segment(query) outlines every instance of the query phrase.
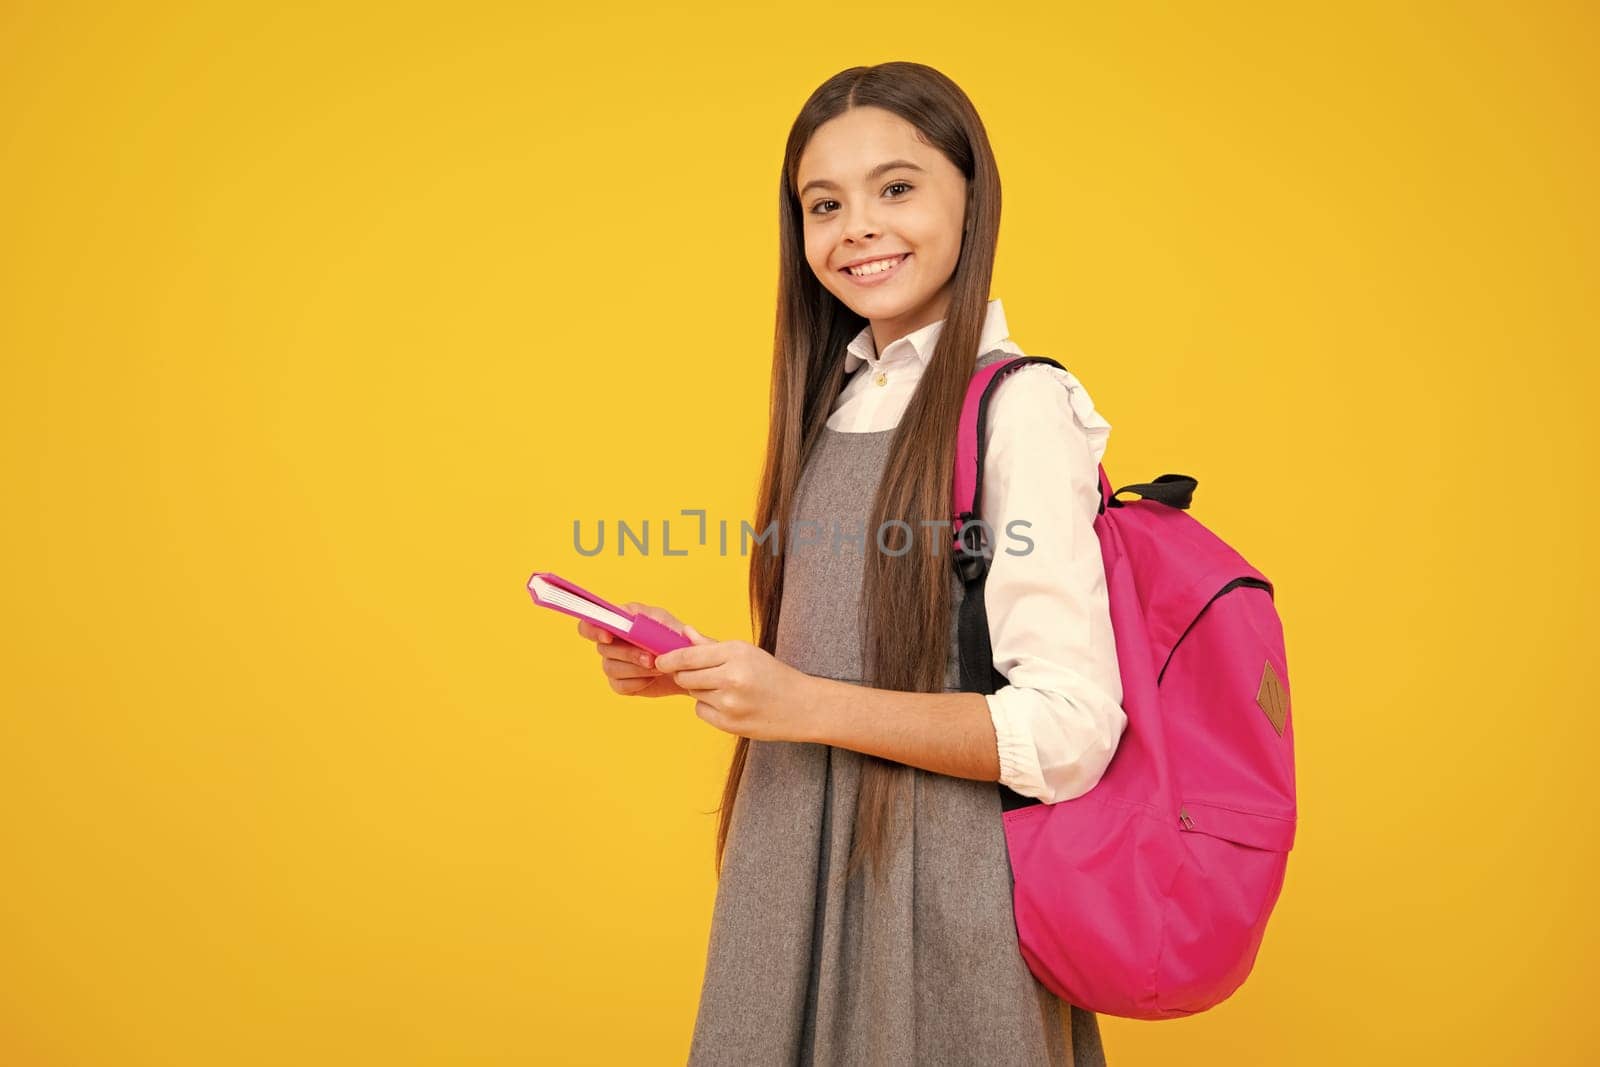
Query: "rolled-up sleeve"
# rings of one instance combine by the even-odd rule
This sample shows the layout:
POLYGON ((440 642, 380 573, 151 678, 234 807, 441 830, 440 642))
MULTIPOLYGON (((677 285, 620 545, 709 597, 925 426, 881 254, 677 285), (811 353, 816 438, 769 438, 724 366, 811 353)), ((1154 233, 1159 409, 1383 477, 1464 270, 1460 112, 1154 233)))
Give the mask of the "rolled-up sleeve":
POLYGON ((994 532, 985 599, 994 663, 1009 683, 987 698, 996 735, 1002 783, 1019 793, 1052 803, 1084 794, 1100 782, 1127 725, 1101 551, 1094 527, 1099 495, 1097 467, 1111 429, 1073 374, 1041 363, 1011 373, 991 395, 980 511, 994 532))

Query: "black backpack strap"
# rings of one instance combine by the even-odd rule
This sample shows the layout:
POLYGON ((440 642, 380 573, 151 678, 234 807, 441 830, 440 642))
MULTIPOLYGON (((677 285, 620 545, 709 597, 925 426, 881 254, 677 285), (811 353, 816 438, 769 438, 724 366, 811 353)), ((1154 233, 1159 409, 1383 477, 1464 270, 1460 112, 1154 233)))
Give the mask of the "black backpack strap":
MULTIPOLYGON (((1030 364, 1041 363, 1066 369, 1048 357, 1018 357, 995 369, 990 375, 978 374, 969 390, 961 429, 970 448, 956 450, 958 465, 964 453, 972 458, 974 469, 958 472, 953 498, 954 511, 952 561, 965 591, 958 618, 961 691, 991 695, 1009 682, 994 665, 984 593, 990 562, 984 555, 983 527, 976 522, 980 505, 990 401, 994 392, 1006 376, 1030 364)), ((1116 497, 1125 491, 1180 509, 1188 509, 1198 480, 1183 474, 1162 474, 1151 482, 1128 485, 1106 494, 1108 486, 1102 466, 1099 470, 1101 500, 1097 515, 1107 508, 1124 506, 1116 497)), ((998 783, 1004 812, 1043 803, 998 783)))
MULTIPOLYGON (((1025 366, 1040 363, 1064 369, 1057 361, 1044 357, 1018 357, 996 368, 991 375, 978 375, 970 390, 962 429, 971 448, 957 450, 958 464, 964 452, 971 457, 971 468, 958 476, 954 496, 955 515, 952 561, 965 590, 958 616, 958 639, 962 691, 991 695, 1009 683, 1005 675, 994 666, 984 593, 990 562, 984 555, 984 528, 975 521, 981 500, 987 422, 992 395, 1004 378, 1025 366)), ((997 783, 1003 812, 1043 803, 1037 798, 1022 795, 1002 783, 997 783)))
MULTIPOLYGON (((1008 683, 1007 677, 994 666, 984 595, 987 574, 986 569, 974 579, 964 583, 965 591, 958 618, 958 634, 962 691, 991 695, 1008 683)), ((1041 803, 1040 799, 1019 794, 1002 783, 996 783, 1001 795, 1002 810, 1007 811, 1041 803)))

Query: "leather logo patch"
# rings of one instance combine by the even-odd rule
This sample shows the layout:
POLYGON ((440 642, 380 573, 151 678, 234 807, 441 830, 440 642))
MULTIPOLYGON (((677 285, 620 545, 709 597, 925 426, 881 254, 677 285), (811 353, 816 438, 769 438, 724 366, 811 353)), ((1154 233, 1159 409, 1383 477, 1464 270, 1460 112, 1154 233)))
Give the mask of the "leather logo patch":
POLYGON ((1257 704, 1267 716, 1278 735, 1282 735, 1289 708, 1288 696, 1270 662, 1266 661, 1256 699, 1257 704))

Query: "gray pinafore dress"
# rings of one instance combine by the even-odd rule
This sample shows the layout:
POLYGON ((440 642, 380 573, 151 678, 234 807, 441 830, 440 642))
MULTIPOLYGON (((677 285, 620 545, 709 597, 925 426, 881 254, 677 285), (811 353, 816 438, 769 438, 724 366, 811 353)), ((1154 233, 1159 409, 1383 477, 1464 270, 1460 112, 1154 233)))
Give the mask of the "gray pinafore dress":
MULTIPOLYGON (((845 882, 863 757, 855 751, 823 744, 752 740, 734 806, 714 906, 704 979, 688 1062, 693 1067, 976 1065, 1011 1067, 1105 1065, 1097 1016, 1057 998, 1032 976, 1019 950, 1012 906, 1012 882, 997 784, 912 769, 911 803, 890 831, 883 888, 865 865, 845 882)), ((858 619, 864 550, 876 550, 868 512, 885 464, 892 431, 846 432, 825 429, 799 480, 793 530, 812 522, 813 545, 785 541, 784 588, 776 644, 776 658, 808 673, 862 685, 862 641, 858 619)), ((960 691, 956 614, 952 613, 945 691, 960 691)), ((1007 355, 998 350, 980 357, 979 368, 1007 355)), ((957 609, 963 587, 951 569, 957 609)), ((905 531, 884 538, 898 546, 905 531)))

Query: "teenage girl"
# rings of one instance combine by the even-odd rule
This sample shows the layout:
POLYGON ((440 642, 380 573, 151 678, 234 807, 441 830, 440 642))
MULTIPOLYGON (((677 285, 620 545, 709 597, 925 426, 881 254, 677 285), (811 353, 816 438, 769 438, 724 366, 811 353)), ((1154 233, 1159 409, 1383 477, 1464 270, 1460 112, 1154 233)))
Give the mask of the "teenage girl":
POLYGON ((753 550, 749 581, 758 642, 711 640, 659 608, 629 603, 690 636, 693 645, 655 658, 581 622, 616 693, 689 696, 699 718, 738 737, 720 812, 716 854, 719 876, 691 1065, 1104 1064, 1097 1016, 1059 1000, 1031 975, 1017 945, 1001 794, 1049 803, 1084 794, 1100 780, 1126 724, 1095 520, 1099 498, 1097 467, 1110 429, 1075 376, 1043 363, 1011 373, 990 396, 980 513, 996 536, 984 592, 995 668, 1006 682, 993 693, 961 692, 956 619, 964 588, 952 564, 949 523, 954 442, 967 383, 978 367, 1023 353, 1010 339, 1000 301, 988 298, 1000 217, 1000 182, 984 127, 966 95, 942 73, 915 62, 846 69, 817 88, 789 132, 780 188, 780 286, 769 441, 755 529, 780 535, 753 550))

